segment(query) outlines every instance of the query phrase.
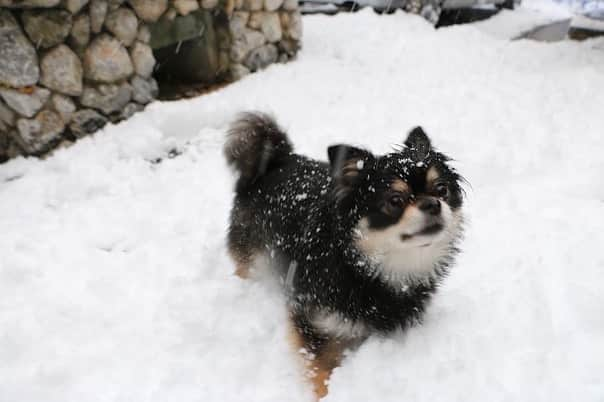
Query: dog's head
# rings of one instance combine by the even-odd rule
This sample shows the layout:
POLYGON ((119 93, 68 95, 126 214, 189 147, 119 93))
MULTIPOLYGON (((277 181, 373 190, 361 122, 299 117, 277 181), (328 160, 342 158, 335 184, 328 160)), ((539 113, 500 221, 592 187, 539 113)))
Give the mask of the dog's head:
POLYGON ((448 164, 449 158, 434 149, 422 128, 418 127, 411 131, 401 148, 395 152, 381 156, 376 156, 365 150, 345 145, 335 145, 328 149, 333 185, 333 193, 341 214, 354 220, 356 225, 353 229, 355 242, 358 248, 369 257, 378 261, 383 274, 390 279, 413 278, 419 278, 432 274, 434 270, 448 261, 453 253, 455 243, 461 234, 463 193, 460 184, 463 179, 448 164))

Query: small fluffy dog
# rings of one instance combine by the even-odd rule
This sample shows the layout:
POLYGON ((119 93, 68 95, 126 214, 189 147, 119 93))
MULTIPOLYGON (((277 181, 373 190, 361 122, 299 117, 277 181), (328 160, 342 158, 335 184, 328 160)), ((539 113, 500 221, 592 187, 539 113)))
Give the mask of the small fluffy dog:
POLYGON ((421 127, 412 129, 400 150, 381 156, 347 145, 335 145, 328 148, 328 163, 316 161, 294 153, 288 137, 268 115, 247 112, 232 124, 224 150, 228 162, 239 174, 228 236, 228 249, 236 264, 238 276, 247 277, 254 261, 267 261, 278 270, 285 285, 295 347, 304 352, 318 398, 327 394, 326 382, 333 368, 340 364, 344 350, 356 346, 371 334, 385 334, 417 323, 453 260, 462 231, 462 177, 447 164, 449 158, 434 149, 421 127))

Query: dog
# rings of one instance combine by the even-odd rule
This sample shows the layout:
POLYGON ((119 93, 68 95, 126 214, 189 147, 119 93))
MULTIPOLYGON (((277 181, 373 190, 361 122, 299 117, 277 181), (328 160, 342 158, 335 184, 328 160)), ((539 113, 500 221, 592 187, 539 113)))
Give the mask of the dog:
POLYGON ((345 350, 356 347, 371 334, 383 335, 408 328, 420 321, 427 304, 451 266, 463 231, 463 178, 449 165, 450 159, 435 149, 421 127, 412 129, 403 144, 391 153, 379 157, 364 149, 342 144, 327 147, 328 162, 317 161, 295 153, 286 134, 271 117, 262 113, 244 113, 230 126, 224 148, 226 161, 238 174, 227 239, 228 250, 236 265, 236 274, 243 278, 249 277, 251 267, 259 261, 266 261, 282 279, 286 293, 294 348, 304 352, 306 365, 318 399, 327 394, 327 382, 332 370, 340 364, 345 350))

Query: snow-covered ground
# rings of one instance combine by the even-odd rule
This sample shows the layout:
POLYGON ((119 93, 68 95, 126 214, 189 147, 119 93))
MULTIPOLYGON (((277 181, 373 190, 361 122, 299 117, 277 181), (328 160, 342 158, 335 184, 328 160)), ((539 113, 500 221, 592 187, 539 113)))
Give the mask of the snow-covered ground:
POLYGON ((0 166, 0 402, 182 401, 311 401, 311 393, 287 344, 283 298, 275 285, 236 279, 224 243, 233 179, 220 154, 225 128, 236 112, 247 109, 270 110, 289 131, 298 151, 324 159, 328 144, 346 142, 365 145, 378 152, 387 152, 413 125, 422 124, 438 147, 457 158, 456 166, 471 183, 465 208, 470 219, 461 257, 428 311, 424 325, 386 339, 370 339, 335 371, 327 401, 604 401, 604 179, 604 41, 545 43, 497 40, 467 25, 435 30, 419 17, 402 14, 379 16, 364 10, 352 15, 305 17, 304 48, 296 62, 274 66, 215 93, 194 100, 153 104, 147 111, 58 152, 46 161, 19 159, 0 166), (183 155, 152 164, 175 146, 183 155))

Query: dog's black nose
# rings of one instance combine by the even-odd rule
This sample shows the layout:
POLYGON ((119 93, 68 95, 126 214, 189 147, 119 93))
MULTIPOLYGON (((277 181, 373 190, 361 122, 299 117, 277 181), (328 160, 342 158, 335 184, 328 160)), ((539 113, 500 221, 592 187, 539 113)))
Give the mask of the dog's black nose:
POLYGON ((435 198, 426 198, 419 200, 418 205, 417 205, 420 210, 430 214, 433 215, 439 215, 441 211, 441 205, 439 200, 435 198))

